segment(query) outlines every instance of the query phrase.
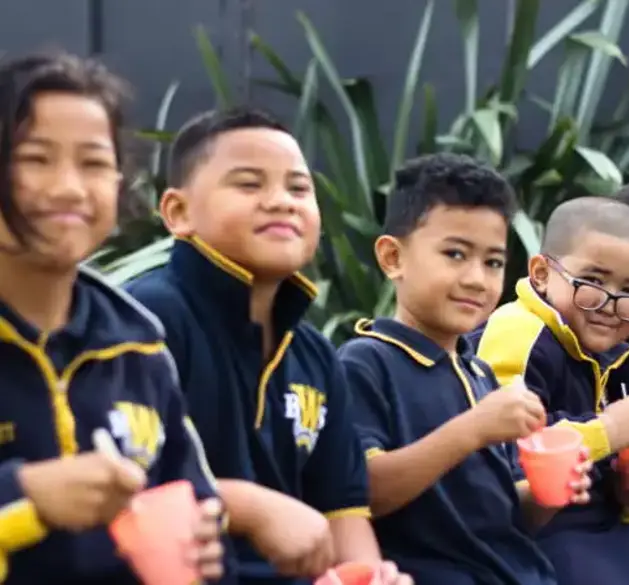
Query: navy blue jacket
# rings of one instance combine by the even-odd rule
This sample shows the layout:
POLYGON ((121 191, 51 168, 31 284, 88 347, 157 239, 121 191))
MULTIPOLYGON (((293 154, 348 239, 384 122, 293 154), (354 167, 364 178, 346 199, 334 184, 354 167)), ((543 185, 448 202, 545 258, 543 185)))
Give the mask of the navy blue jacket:
MULTIPOLYGON (((167 330, 167 343, 177 363, 190 411, 215 474, 221 478, 238 478, 253 481, 302 500, 331 518, 350 515, 368 517, 367 473, 365 461, 351 420, 345 381, 333 347, 319 332, 301 320, 315 295, 314 285, 298 273, 285 281, 278 290, 274 312, 275 333, 280 341, 272 357, 266 362, 262 350, 262 328, 250 320, 250 294, 253 278, 251 273, 197 239, 190 241, 177 241, 169 264, 129 284, 129 291, 161 318, 167 330)), ((244 540, 236 540, 241 582, 281 579, 273 568, 260 558, 244 540)))
MULTIPOLYGON (((553 585, 555 581, 553 569, 525 529, 515 484, 522 476, 516 461, 513 445, 492 445, 471 455, 408 505, 375 521, 375 529, 385 556, 398 562, 401 569, 410 573, 419 585, 553 585)), ((352 394, 355 414, 363 448, 368 459, 409 445, 426 436, 451 419, 467 411, 498 385, 487 365, 475 357, 470 345, 461 338, 456 355, 451 356, 423 334, 391 319, 378 319, 374 322, 361 321, 357 325, 358 338, 349 341, 338 350, 346 372, 352 394)))
POLYGON ((544 533, 565 527, 591 527, 599 530, 619 521, 620 508, 613 494, 613 474, 610 469, 610 448, 605 429, 598 416, 607 403, 622 397, 622 385, 628 372, 629 344, 623 343, 603 355, 590 355, 582 349, 577 338, 558 312, 545 301, 531 286, 529 279, 523 279, 516 284, 517 300, 501 307, 493 313, 488 322, 471 336, 478 349, 478 355, 492 367, 501 385, 507 384, 517 375, 523 376, 527 387, 539 395, 548 413, 548 423, 569 424, 581 433, 593 459, 598 462, 593 473, 592 501, 590 505, 569 507, 559 513, 545 529, 544 533))
POLYGON ((110 583, 126 585, 136 582, 128 568, 117 554, 105 528, 73 534, 62 531, 48 531, 40 522, 32 504, 23 494, 15 473, 23 462, 33 462, 92 450, 91 434, 97 428, 109 429, 123 453, 147 469, 150 486, 181 478, 193 481, 199 500, 215 495, 212 477, 190 420, 186 418, 173 361, 165 346, 163 329, 158 320, 127 295, 113 290, 87 271, 80 274, 76 283, 70 321, 63 329, 48 335, 36 330, 0 302, 0 361, 3 371, 0 404, 0 580, 9 585, 92 585, 110 583))

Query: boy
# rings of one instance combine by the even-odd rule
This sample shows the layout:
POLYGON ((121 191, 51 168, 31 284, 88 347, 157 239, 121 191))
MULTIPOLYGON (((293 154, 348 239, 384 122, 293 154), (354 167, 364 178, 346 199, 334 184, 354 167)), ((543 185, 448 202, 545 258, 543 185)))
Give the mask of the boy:
POLYGON ((629 574, 629 526, 621 524, 619 503, 614 496, 614 476, 608 456, 629 444, 629 400, 621 400, 626 392, 629 345, 623 341, 629 337, 629 206, 611 198, 582 197, 563 203, 553 213, 547 225, 541 253, 529 261, 529 277, 517 283, 517 301, 503 306, 492 315, 481 333, 478 355, 489 363, 502 384, 507 384, 516 375, 522 375, 528 387, 540 397, 548 412, 549 423, 569 424, 580 431, 596 465, 593 476, 592 503, 585 509, 566 508, 540 535, 541 545, 555 564, 560 583, 585 584, 602 578, 608 584, 625 583, 629 574))
MULTIPOLYGON (((177 239, 169 265, 133 282, 129 291, 163 320, 189 405, 209 459, 218 477, 245 480, 239 483, 225 478, 219 485, 235 533, 250 537, 257 553, 245 539, 236 540, 242 583, 281 582, 280 575, 315 578, 333 563, 356 559, 380 563, 379 550, 369 522, 366 465, 351 423, 344 380, 332 346, 301 318, 316 294, 315 286, 298 272, 312 260, 319 242, 320 220, 313 181, 298 144, 285 128, 264 113, 240 108, 229 112, 203 114, 183 126, 172 147, 169 174, 170 186, 161 199, 161 212, 168 228, 177 239), (258 529, 255 537, 245 528, 258 529)), ((383 564, 387 584, 398 579, 394 565, 383 564)))
MULTIPOLYGON (((544 522, 553 512, 534 505, 524 481, 516 488, 513 476, 513 446, 507 443, 528 435, 546 422, 541 400, 520 385, 501 392, 490 392, 497 384, 488 366, 476 358, 463 335, 481 323, 495 307, 502 292, 508 222, 515 204, 512 191, 502 176, 467 157, 442 154, 418 159, 399 172, 389 200, 384 232, 374 249, 381 268, 396 287, 397 304, 394 318, 357 323, 357 336, 338 350, 351 387, 358 428, 367 457, 371 484, 371 503, 378 537, 383 550, 418 582, 428 585, 543 585, 555 583, 553 569, 526 532, 525 521, 532 527, 544 522)), ((586 463, 574 487, 574 502, 587 501, 586 463)))

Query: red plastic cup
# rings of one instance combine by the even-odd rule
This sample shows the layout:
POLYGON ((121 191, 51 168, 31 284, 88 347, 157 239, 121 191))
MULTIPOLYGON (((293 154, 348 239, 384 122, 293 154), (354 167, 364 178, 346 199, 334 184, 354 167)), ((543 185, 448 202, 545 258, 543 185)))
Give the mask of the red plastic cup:
POLYGON ((543 429, 526 438, 518 440, 520 462, 528 480, 533 497, 541 504, 548 507, 563 507, 569 503, 572 495, 570 483, 578 478, 575 468, 581 460, 581 449, 583 442, 583 437, 579 432, 568 426, 551 426, 543 429))
POLYGON ((378 573, 377 568, 372 565, 356 562, 345 562, 327 571, 325 574, 315 581, 315 585, 381 585, 378 573))
POLYGON ((109 531, 121 554, 125 557, 136 574, 145 585, 195 585, 201 582, 200 573, 186 559, 186 553, 194 542, 193 532, 195 523, 199 516, 199 510, 192 485, 189 481, 176 481, 138 493, 132 500, 128 508, 117 516, 109 526, 109 531))

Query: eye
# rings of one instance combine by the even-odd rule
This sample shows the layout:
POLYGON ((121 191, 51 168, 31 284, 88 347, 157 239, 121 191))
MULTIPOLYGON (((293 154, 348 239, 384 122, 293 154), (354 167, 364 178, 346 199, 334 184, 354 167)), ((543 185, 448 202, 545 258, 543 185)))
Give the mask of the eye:
POLYGON ((458 249, 447 249, 449 250, 444 250, 443 254, 448 257, 452 259, 457 261, 461 261, 466 259, 466 255, 465 254, 462 250, 458 249))
POLYGON ((261 183, 257 181, 240 181, 235 184, 237 188, 243 191, 252 192, 261 189, 261 183))
POLYGON ((82 162, 82 166, 93 169, 110 169, 114 167, 111 162, 107 160, 93 158, 95 159, 87 159, 82 162))
POLYGON ((299 197, 302 197, 308 194, 312 191, 311 186, 302 184, 303 185, 293 185, 289 187, 289 191, 293 194, 299 197))
POLYGON ((604 285, 603 281, 599 278, 594 276, 590 276, 586 275, 587 276, 582 276, 578 277, 580 280, 600 286, 604 285))
POLYGON ((499 258, 491 258, 493 259, 488 259, 485 264, 490 268, 492 269, 499 270, 503 269, 505 266, 505 262, 503 259, 499 258))
POLYGON ((17 153, 15 157, 16 162, 26 164, 46 164, 49 159, 45 154, 41 153, 17 153))

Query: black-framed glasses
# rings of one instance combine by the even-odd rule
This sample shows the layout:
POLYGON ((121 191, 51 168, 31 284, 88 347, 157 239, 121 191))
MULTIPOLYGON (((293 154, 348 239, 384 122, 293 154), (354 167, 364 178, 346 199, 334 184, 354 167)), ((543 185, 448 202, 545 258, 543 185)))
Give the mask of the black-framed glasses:
POLYGON ((614 312, 621 321, 629 322, 629 294, 625 293, 616 294, 610 292, 601 286, 583 279, 572 276, 556 259, 550 256, 546 256, 548 263, 574 288, 573 299, 573 303, 580 309, 587 311, 599 311, 612 301, 614 312))

